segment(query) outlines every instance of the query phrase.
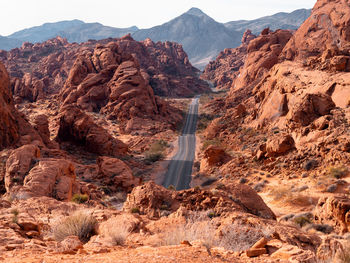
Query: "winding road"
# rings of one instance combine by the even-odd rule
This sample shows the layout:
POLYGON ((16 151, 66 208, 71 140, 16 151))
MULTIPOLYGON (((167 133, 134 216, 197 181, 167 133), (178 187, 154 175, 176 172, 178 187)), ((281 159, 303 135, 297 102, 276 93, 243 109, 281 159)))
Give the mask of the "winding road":
POLYGON ((198 115, 199 97, 201 96, 196 96, 192 101, 190 105, 185 124, 183 128, 182 133, 178 140, 178 151, 172 159, 169 164, 167 173, 165 175, 163 186, 167 188, 172 185, 178 190, 188 189, 191 181, 192 168, 195 156, 196 140, 196 135, 195 137, 197 122, 198 115))

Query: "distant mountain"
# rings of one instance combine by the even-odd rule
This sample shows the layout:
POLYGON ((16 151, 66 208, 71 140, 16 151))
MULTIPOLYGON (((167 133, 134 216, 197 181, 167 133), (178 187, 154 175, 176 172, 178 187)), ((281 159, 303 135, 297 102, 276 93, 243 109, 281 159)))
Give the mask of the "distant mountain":
POLYGON ((8 37, 0 36, 0 49, 8 50, 21 46, 22 42, 22 41, 15 39, 10 38, 8 37))
POLYGON ((26 29, 17 32, 7 37, 18 39, 22 41, 32 42, 30 43, 42 42, 57 36, 65 37, 70 42, 84 42, 90 39, 98 40, 113 37, 117 38, 136 31, 139 29, 137 27, 123 28, 122 29, 105 26, 99 23, 86 23, 82 21, 78 20, 72 20, 70 21, 64 21, 53 23, 46 23, 42 25, 26 29))
POLYGON ((266 16, 258 19, 252 20, 242 20, 225 23, 226 27, 231 30, 243 32, 248 28, 255 34, 259 34, 263 29, 268 27, 272 30, 283 29, 298 29, 301 24, 311 15, 311 9, 300 9, 294 11, 290 13, 281 12, 270 16, 266 16))
POLYGON ((193 8, 187 12, 176 18, 162 25, 147 29, 143 29, 136 32, 131 35, 137 40, 142 40, 149 38, 155 41, 174 41, 182 44, 189 57, 192 64, 197 67, 202 68, 222 50, 226 48, 232 48, 240 45, 241 36, 241 32, 236 32, 228 28, 223 24, 217 22, 208 16, 199 9, 193 8))
POLYGON ((80 43, 92 39, 99 40, 112 37, 116 38, 121 37, 129 33, 137 40, 142 40, 149 38, 155 41, 173 41, 182 44, 192 64, 202 70, 209 61, 215 59, 219 52, 227 48, 234 48, 240 46, 242 35, 246 29, 251 29, 255 34, 259 34, 264 28, 269 27, 273 30, 280 29, 297 29, 310 15, 311 9, 303 9, 297 10, 291 13, 279 13, 254 20, 248 21, 244 20, 228 22, 224 24, 216 21, 197 8, 191 8, 189 11, 164 24, 147 29, 140 30, 136 27, 124 28, 117 28, 105 26, 99 23, 88 23, 78 20, 64 21, 53 23, 48 23, 16 32, 9 36, 5 37, 0 37, 0 49, 8 50, 20 46, 25 41, 34 43, 38 42, 42 42, 57 36, 65 37, 70 42, 76 42, 80 43))

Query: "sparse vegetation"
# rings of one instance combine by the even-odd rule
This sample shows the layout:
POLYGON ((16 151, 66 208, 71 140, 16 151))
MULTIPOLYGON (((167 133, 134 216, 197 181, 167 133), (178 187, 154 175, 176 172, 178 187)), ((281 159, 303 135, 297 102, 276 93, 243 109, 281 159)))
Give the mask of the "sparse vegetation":
POLYGON ((275 201, 284 202, 291 205, 304 206, 308 206, 312 204, 314 204, 314 200, 309 196, 306 195, 299 192, 292 192, 291 188, 287 186, 281 186, 277 187, 271 187, 269 194, 273 199, 275 201))
POLYGON ((328 175, 337 179, 340 179, 347 176, 349 173, 349 169, 345 166, 339 166, 335 167, 330 167, 328 170, 328 175))
POLYGON ((11 214, 13 215, 12 220, 12 222, 17 224, 18 222, 18 217, 19 213, 18 209, 15 208, 11 210, 11 214))
POLYGON ((74 202, 80 204, 85 203, 87 202, 89 198, 87 194, 74 194, 72 198, 72 202, 74 202))
POLYGON ((140 209, 136 207, 132 208, 130 212, 135 214, 139 214, 140 213, 140 209))
POLYGON ((174 185, 169 185, 168 187, 168 191, 169 190, 175 191, 176 189, 174 185))
POLYGON ((110 238, 113 245, 120 246, 124 245, 127 237, 130 233, 130 232, 127 227, 126 228, 124 224, 116 224, 112 226, 109 232, 109 238, 110 238))
POLYGON ((336 262, 343 263, 350 263, 350 244, 348 243, 347 243, 344 248, 339 250, 337 254, 337 259, 338 261, 336 262))
POLYGON ((95 235, 96 233, 95 229, 97 225, 97 221, 92 215, 81 212, 78 212, 70 216, 64 218, 56 223, 53 227, 53 233, 56 241, 63 241, 66 237, 74 235, 79 237, 82 242, 88 242, 91 236, 95 235))
POLYGON ((205 130, 213 119, 216 117, 210 114, 209 114, 204 113, 200 115, 198 119, 197 126, 197 130, 200 131, 205 130))
POLYGON ((208 147, 212 145, 215 146, 222 147, 222 141, 221 143, 220 139, 216 138, 209 140, 208 139, 203 141, 202 145, 202 149, 203 151, 208 148, 208 147))
POLYGON ((212 211, 206 211, 208 212, 195 213, 188 217, 185 224, 176 226, 164 234, 163 242, 159 245, 178 245, 182 241, 192 241, 199 240, 203 242, 203 245, 209 248, 217 246, 234 251, 242 251, 251 247, 256 242, 263 237, 268 237, 273 233, 272 229, 252 224, 246 221, 237 220, 232 223, 221 228, 219 236, 217 229, 217 225, 209 217, 212 211))
POLYGON ((145 152, 145 163, 147 164, 151 164, 160 160, 164 158, 164 153, 167 147, 169 147, 168 143, 166 141, 162 140, 158 140, 151 145, 148 151, 145 152))

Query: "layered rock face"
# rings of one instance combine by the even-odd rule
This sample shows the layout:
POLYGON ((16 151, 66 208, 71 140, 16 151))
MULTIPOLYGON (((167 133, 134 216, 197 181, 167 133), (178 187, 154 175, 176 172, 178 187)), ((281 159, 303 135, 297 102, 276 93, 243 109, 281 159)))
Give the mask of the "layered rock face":
POLYGON ((121 52, 134 55, 141 63, 141 68, 149 74, 150 82, 156 94, 167 96, 187 96, 204 91, 208 90, 207 84, 197 78, 198 70, 191 65, 186 54, 183 50, 181 45, 169 42, 163 43, 154 43, 148 40, 141 42, 134 41, 130 36, 119 39, 109 39, 97 41, 92 40, 81 44, 73 43, 68 43, 67 40, 59 37, 40 43, 33 44, 29 43, 24 43, 21 48, 17 48, 7 52, 2 50, 0 53, 0 60, 2 60, 8 70, 11 77, 11 85, 16 103, 25 100, 33 102, 47 97, 49 95, 59 93, 69 75, 71 69, 78 55, 87 50, 93 52, 94 47, 98 44, 106 44, 112 41, 118 43, 121 52))
POLYGON ((140 69, 139 62, 130 54, 120 51, 118 44, 112 42, 106 45, 98 45, 92 52, 86 51, 79 55, 70 72, 65 86, 60 95, 63 107, 68 105, 75 104, 82 109, 91 112, 99 112, 107 115, 109 119, 120 121, 120 128, 122 132, 129 133, 144 127, 150 130, 156 127, 161 130, 174 124, 179 116, 174 115, 163 101, 155 96, 153 90, 149 84, 148 80, 149 78, 148 74, 140 69))
POLYGON ((0 63, 0 133, 1 131, 0 138, 0 149, 9 146, 18 140, 19 137, 18 124, 16 121, 16 116, 13 102, 12 95, 10 91, 10 84, 9 77, 3 65, 0 63))
POLYGON ((329 1, 323 0, 317 2, 312 11, 312 15, 305 21, 285 48, 281 57, 288 60, 299 60, 312 68, 333 70, 334 71, 349 71, 348 63, 349 57, 349 49, 350 35, 348 27, 350 22, 350 9, 348 1, 329 1))

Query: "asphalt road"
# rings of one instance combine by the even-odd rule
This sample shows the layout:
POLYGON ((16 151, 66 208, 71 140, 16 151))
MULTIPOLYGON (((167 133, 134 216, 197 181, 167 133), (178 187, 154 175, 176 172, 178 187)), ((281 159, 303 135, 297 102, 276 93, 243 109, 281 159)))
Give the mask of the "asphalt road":
POLYGON ((169 164, 167 173, 166 173, 163 185, 166 188, 172 185, 178 190, 188 189, 191 181, 191 177, 193 164, 195 156, 196 140, 196 135, 195 137, 198 116, 199 96, 195 97, 190 104, 185 124, 183 128, 182 133, 178 140, 178 151, 172 159, 169 164))

